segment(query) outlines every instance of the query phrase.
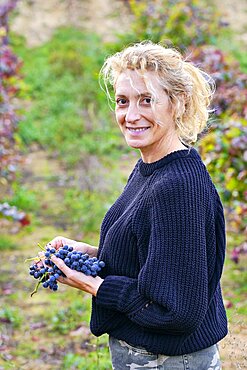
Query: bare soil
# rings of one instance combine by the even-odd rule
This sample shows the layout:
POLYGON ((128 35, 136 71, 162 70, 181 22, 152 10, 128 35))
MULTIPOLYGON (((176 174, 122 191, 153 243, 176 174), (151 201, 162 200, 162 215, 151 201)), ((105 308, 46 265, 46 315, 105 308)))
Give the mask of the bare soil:
POLYGON ((230 0, 216 0, 215 3, 218 7, 220 12, 223 14, 223 18, 230 26, 235 32, 235 36, 238 41, 243 42, 247 47, 247 1, 245 0, 236 1, 230 0))
POLYGON ((124 5, 124 1, 118 0, 119 1, 106 0, 102 1, 92 0, 23 0, 18 3, 16 16, 11 27, 13 31, 17 32, 26 38, 28 46, 33 47, 37 46, 49 40, 56 29, 63 26, 74 26, 97 33, 102 36, 105 41, 110 41, 114 39, 114 35, 119 29, 120 19, 121 21, 121 30, 127 29, 130 17, 128 13, 128 8, 124 5))

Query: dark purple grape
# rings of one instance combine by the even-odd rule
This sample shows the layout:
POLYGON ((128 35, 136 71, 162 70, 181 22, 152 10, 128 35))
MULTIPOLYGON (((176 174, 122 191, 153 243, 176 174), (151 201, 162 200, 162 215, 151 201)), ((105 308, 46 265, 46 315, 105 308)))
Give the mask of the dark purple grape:
POLYGON ((68 266, 70 266, 71 263, 69 258, 67 256, 64 260, 65 264, 68 266))
POLYGON ((91 271, 93 271, 97 272, 99 269, 98 265, 97 264, 93 264, 91 267, 91 271))
POLYGON ((79 267, 79 263, 75 261, 75 262, 72 263, 71 268, 71 269, 75 270, 79 267))
POLYGON ((35 271, 33 276, 34 276, 35 279, 38 279, 40 276, 40 272, 39 271, 35 271))
POLYGON ((81 271, 81 272, 85 273, 87 270, 87 268, 84 264, 83 267, 82 265, 80 269, 81 271))
POLYGON ((89 257, 89 255, 80 251, 73 250, 73 248, 67 245, 66 245, 57 251, 53 248, 47 248, 45 255, 46 259, 44 261, 45 267, 40 267, 36 264, 30 266, 29 271, 30 275, 39 280, 44 288, 48 288, 54 291, 58 290, 58 285, 57 280, 61 276, 66 277, 64 273, 51 261, 51 255, 55 254, 57 258, 64 260, 64 263, 72 269, 76 271, 81 272, 88 276, 96 277, 98 272, 105 266, 105 262, 97 260, 97 257, 89 257))

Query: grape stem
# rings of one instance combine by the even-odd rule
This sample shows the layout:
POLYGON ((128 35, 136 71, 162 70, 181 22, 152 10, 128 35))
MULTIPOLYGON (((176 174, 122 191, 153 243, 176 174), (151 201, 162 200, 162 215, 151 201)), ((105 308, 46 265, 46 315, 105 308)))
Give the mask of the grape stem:
POLYGON ((37 245, 41 250, 46 251, 46 248, 44 247, 39 243, 37 245))
POLYGON ((36 285, 34 290, 31 294, 31 298, 35 293, 37 293, 39 286, 41 283, 44 277, 46 277, 48 274, 48 272, 45 272, 40 278, 36 285))
MULTIPOLYGON (((34 261, 38 262, 42 260, 40 257, 36 256, 36 257, 29 258, 25 260, 25 262, 34 261)), ((39 248, 43 251, 46 251, 46 249, 39 243, 37 244, 39 248)))
POLYGON ((25 262, 34 261, 38 262, 42 260, 40 258, 36 256, 36 257, 29 258, 25 260, 25 262))
POLYGON ((36 285, 34 291, 30 294, 31 298, 35 293, 37 293, 40 283, 41 285, 41 280, 39 280, 36 285))

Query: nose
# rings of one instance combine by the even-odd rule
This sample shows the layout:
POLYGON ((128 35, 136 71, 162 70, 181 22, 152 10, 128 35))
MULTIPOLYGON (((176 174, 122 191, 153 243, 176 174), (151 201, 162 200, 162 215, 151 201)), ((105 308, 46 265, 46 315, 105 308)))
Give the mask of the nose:
POLYGON ((126 122, 131 123, 133 123, 137 121, 141 118, 140 109, 136 103, 130 103, 128 107, 128 109, 125 118, 126 122))

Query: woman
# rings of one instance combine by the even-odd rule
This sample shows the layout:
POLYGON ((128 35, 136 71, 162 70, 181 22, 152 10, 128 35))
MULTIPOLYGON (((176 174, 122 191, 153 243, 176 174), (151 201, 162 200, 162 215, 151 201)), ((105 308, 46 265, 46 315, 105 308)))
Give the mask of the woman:
POLYGON ((93 297, 91 324, 92 333, 98 336, 108 332, 110 339, 110 346, 113 368, 117 370, 146 368, 151 369, 189 369, 208 370, 221 368, 217 344, 227 333, 227 321, 222 299, 220 284, 225 252, 225 230, 223 210, 219 196, 199 155, 190 145, 206 127, 213 85, 208 76, 190 63, 184 60, 178 51, 148 42, 131 46, 107 59, 101 71, 106 85, 110 83, 114 89, 116 105, 116 119, 128 145, 139 149, 141 156, 134 169, 123 192, 106 214, 102 224, 99 248, 60 237, 56 238, 50 243, 57 248, 67 244, 102 259, 106 265, 99 277, 93 278, 69 269, 62 261, 53 256, 54 261, 67 277, 58 279, 63 283, 90 293, 93 297))

